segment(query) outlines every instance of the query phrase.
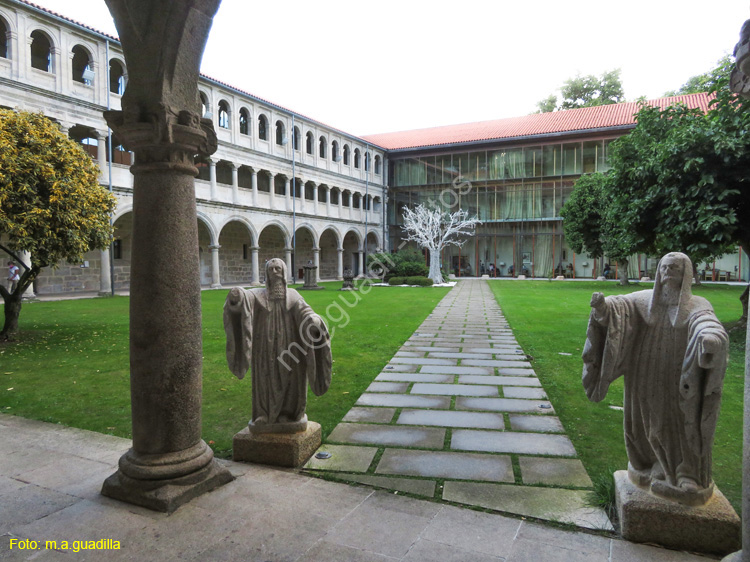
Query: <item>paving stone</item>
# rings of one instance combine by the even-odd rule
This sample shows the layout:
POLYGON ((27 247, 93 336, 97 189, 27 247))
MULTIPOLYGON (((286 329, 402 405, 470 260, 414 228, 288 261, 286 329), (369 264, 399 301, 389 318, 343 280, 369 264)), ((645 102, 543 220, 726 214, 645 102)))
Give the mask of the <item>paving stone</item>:
POLYGON ((395 357, 424 357, 425 353, 417 351, 402 351, 400 350, 395 353, 395 357))
POLYGON ((417 408, 446 409, 450 407, 450 397, 427 396, 405 395, 395 395, 371 393, 363 393, 354 405, 361 406, 380 406, 400 408, 408 407, 417 408))
POLYGON ((465 562, 470 559, 473 562, 505 562, 504 558, 482 553, 477 553, 476 551, 435 541, 431 541, 420 537, 402 560, 405 562, 424 562, 428 561, 443 562, 465 562))
POLYGON ((413 382, 446 383, 453 383, 455 379, 455 375, 441 375, 419 374, 381 372, 375 379, 375 381, 413 382))
POLYGON ((511 432, 496 432, 462 429, 453 430, 451 442, 451 449, 489 452, 528 454, 533 455, 537 454, 555 456, 577 456, 573 445, 567 436, 546 434, 511 432))
POLYGON ((366 392, 400 393, 404 393, 408 390, 409 383, 388 382, 373 382, 367 387, 366 392))
POLYGON ((478 412, 441 411, 425 410, 403 410, 397 421, 398 424, 411 425, 420 425, 446 427, 489 429, 504 430, 504 422, 502 414, 498 414, 478 412))
POLYGON ((547 395, 542 388, 533 388, 514 386, 509 386, 507 387, 503 387, 503 393, 504 397, 509 398, 536 399, 546 399, 547 395))
POLYGON ((514 477, 510 456, 498 455, 486 455, 467 453, 404 450, 387 448, 383 454, 375 472, 379 474, 396 474, 427 477, 504 482, 514 482, 514 477))
POLYGON ((559 419, 554 416, 515 415, 509 415, 512 431, 529 432, 564 433, 564 429, 559 419))
POLYGON ((387 425, 342 423, 336 426, 327 439, 332 442, 362 444, 370 444, 430 448, 442 448, 445 438, 445 429, 431 427, 422 428, 387 425))
POLYGON ((422 346, 415 346, 407 348, 410 350, 429 352, 459 352, 461 348, 457 347, 442 347, 434 346, 436 347, 422 346))
POLYGON ((344 416, 343 421, 354 422, 390 423, 396 411, 396 408, 380 408, 354 407, 344 416))
POLYGON ((542 519, 573 524, 584 528, 610 530, 614 529, 602 509, 589 507, 586 502, 587 491, 579 490, 570 490, 502 484, 458 482, 449 481, 444 484, 443 499, 459 503, 487 508, 542 519))
POLYGON ((460 353, 432 352, 428 354, 428 357, 442 358, 465 359, 492 359, 491 354, 465 353, 460 353))
POLYGON ((337 474, 335 478, 341 480, 360 483, 387 489, 420 495, 429 497, 433 497, 437 483, 433 480, 429 480, 369 475, 357 475, 337 474))
POLYGON ((581 461, 577 459, 561 459, 520 456, 519 459, 523 484, 541 484, 557 486, 591 487, 592 483, 581 461))
MULTIPOLYGON (((521 524, 515 539, 534 544, 540 549, 546 545, 552 549, 558 549, 558 553, 562 553, 563 557, 555 555, 554 550, 549 550, 552 554, 547 559, 553 560, 558 559, 575 561, 582 560, 589 560, 588 555, 596 556, 589 559, 599 562, 608 561, 613 541, 608 537, 600 536, 588 533, 574 532, 536 523, 525 521, 521 524)), ((528 560, 545 560, 538 558, 531 558, 528 560)))
POLYGON ((407 365, 405 364, 401 365, 395 364, 385 365, 384 369, 385 371, 402 372, 416 372, 418 365, 407 365))
POLYGON ((467 359, 462 361, 462 366, 478 366, 504 368, 530 368, 530 362, 520 360, 516 361, 510 360, 467 359))
POLYGON ((514 353, 516 349, 519 355, 524 355, 520 347, 504 346, 506 347, 470 347, 464 350, 472 353, 491 354, 495 354, 502 353, 509 354, 514 353))
POLYGON ((456 360, 448 359, 426 358, 404 357, 393 357, 390 362, 392 364, 402 364, 425 365, 439 365, 443 366, 456 365, 456 360))
POLYGON ((533 377, 518 377, 496 376, 468 375, 461 375, 458 380, 459 384, 486 384, 510 386, 540 387, 541 385, 540 381, 533 377))
POLYGON ((553 414, 554 410, 548 401, 504 398, 464 397, 459 397, 456 401, 456 410, 480 410, 510 412, 524 412, 546 414, 553 414), (542 406, 548 406, 544 409, 542 406))
POLYGON ((343 445, 323 444, 316 453, 321 452, 329 452, 332 456, 327 459, 318 459, 314 454, 303 468, 307 469, 333 471, 357 472, 362 473, 367 472, 378 449, 373 447, 362 447, 343 445))
POLYGON ((498 391, 497 387, 491 386, 448 384, 416 383, 412 386, 411 394, 443 395, 456 396, 498 396, 498 391))
POLYGON ((470 375, 491 375, 495 372, 492 368, 480 367, 453 366, 449 367, 430 365, 425 365, 418 371, 421 373, 440 374, 463 375, 463 374, 470 375))
POLYGON ((528 376, 535 377, 536 375, 534 370, 530 368, 501 368, 497 370, 498 374, 504 376, 528 376))

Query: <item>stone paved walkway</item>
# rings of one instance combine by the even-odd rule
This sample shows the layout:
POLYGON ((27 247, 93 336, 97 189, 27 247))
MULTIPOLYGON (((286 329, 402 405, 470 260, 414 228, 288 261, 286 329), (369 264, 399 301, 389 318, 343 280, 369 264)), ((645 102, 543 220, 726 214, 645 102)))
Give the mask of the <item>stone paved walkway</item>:
POLYGON ((457 284, 384 368, 320 448, 332 454, 329 459, 312 459, 305 467, 308 471, 329 473, 333 478, 459 503, 595 529, 612 529, 604 511, 587 506, 584 498, 592 484, 529 362, 517 343, 486 281, 466 280, 457 284))

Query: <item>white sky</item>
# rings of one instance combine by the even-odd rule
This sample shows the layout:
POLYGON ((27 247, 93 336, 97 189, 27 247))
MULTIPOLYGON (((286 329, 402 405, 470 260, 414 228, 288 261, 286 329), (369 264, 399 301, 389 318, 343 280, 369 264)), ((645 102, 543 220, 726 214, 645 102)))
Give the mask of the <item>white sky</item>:
MULTIPOLYGON (((349 0, 224 0, 215 19, 203 61, 202 72, 265 99, 355 135, 359 135, 525 115, 536 110, 536 102, 557 91, 565 80, 578 74, 598 74, 621 67, 626 99, 659 97, 683 84, 689 77, 710 70, 723 55, 732 52, 744 20, 750 18, 750 0, 631 0, 625 3, 608 0, 460 0, 379 0, 375 2, 353 2, 349 0)), ((32 0, 38 4, 97 29, 117 35, 104 0, 32 0)))

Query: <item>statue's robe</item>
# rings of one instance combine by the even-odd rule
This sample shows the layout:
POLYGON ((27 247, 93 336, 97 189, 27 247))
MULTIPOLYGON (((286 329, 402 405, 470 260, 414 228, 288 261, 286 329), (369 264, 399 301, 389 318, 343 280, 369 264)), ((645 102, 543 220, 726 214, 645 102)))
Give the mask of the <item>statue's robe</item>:
POLYGON ((328 390, 331 381, 332 361, 329 335, 324 323, 319 321, 320 331, 312 325, 315 318, 320 319, 295 289, 286 289, 286 301, 270 299, 266 288, 241 290, 241 301, 231 306, 228 298, 224 308, 224 325, 227 338, 227 360, 231 372, 242 379, 251 366, 252 386, 252 424, 264 425, 302 421, 305 415, 308 381, 315 395, 320 396, 328 390))
POLYGON ((701 297, 693 296, 688 287, 678 306, 657 305, 651 289, 627 295, 605 297, 607 312, 600 317, 592 308, 584 351, 583 385, 590 400, 597 402, 604 398, 610 384, 620 376, 625 376, 624 413, 624 427, 630 474, 637 484, 646 485, 658 480, 677 490, 680 478, 689 478, 705 489, 712 488, 711 471, 711 453, 727 359, 728 339, 726 332, 714 314, 710 303, 701 297), (708 333, 716 336, 722 344, 722 351, 709 358, 703 353, 702 340, 708 333), (708 359, 710 368, 701 367, 701 360, 705 364, 708 359))

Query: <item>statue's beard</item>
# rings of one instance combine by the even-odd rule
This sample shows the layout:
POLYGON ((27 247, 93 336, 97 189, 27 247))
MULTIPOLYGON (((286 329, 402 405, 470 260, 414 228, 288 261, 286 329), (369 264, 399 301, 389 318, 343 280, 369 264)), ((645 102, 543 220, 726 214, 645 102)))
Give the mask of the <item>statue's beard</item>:
POLYGON ((666 305, 674 305, 679 303, 680 295, 681 291, 681 287, 674 285, 670 283, 664 283, 661 288, 661 302, 666 305))
POLYGON ((270 298, 276 300, 281 300, 286 298, 286 285, 283 281, 279 279, 270 279, 269 282, 269 286, 270 298))

